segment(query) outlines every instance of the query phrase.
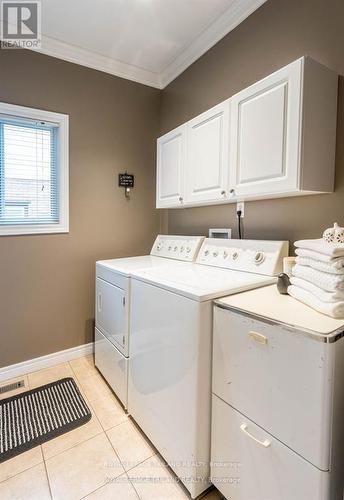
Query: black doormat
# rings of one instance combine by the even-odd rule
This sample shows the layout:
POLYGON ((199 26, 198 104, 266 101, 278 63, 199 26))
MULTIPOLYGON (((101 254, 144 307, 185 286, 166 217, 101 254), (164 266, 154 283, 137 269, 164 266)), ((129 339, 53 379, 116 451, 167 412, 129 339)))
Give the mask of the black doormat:
POLYGON ((91 413, 80 392, 73 378, 65 378, 49 384, 19 394, 0 401, 0 463, 84 424, 91 419, 91 413))

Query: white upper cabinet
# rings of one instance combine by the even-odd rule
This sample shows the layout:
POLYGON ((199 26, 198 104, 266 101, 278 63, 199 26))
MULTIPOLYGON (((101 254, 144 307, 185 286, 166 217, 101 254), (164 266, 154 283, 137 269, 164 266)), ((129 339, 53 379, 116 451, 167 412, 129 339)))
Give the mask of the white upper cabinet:
POLYGON ((181 206, 183 204, 184 190, 184 175, 186 147, 186 125, 182 125, 158 139, 157 146, 157 199, 156 204, 158 208, 181 206))
POLYGON ((241 200, 259 199, 322 193, 334 191, 334 177, 337 107, 338 75, 309 57, 303 57, 242 91, 158 140, 158 178, 157 207, 197 206, 230 202, 241 200))
POLYGON ((187 151, 185 173, 185 203, 190 204, 227 199, 228 195, 228 148, 229 126, 229 101, 225 101, 187 123, 187 151))
POLYGON ((333 191, 337 85, 337 75, 309 58, 301 58, 232 97, 231 102, 230 167, 231 176, 230 183, 235 192, 235 197, 245 199, 283 195, 333 191))
POLYGON ((241 196, 289 191, 297 188, 298 180, 298 154, 300 125, 301 88, 302 60, 298 61, 280 70, 261 81, 233 96, 231 106, 231 122, 232 132, 230 137, 231 167, 231 185, 235 190, 236 196, 241 196))

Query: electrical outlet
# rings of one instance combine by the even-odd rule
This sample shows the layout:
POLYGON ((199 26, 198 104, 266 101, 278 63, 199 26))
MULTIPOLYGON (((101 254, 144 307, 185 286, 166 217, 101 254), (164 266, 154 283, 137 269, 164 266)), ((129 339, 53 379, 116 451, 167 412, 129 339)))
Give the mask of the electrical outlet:
POLYGON ((237 209, 236 207, 237 212, 240 211, 241 211, 241 218, 244 218, 244 202, 237 202, 237 209))

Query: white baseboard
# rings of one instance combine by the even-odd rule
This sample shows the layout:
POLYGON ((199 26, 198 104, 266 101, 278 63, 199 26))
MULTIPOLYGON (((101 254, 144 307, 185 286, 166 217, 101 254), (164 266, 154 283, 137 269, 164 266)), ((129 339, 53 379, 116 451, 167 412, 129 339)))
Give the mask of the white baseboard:
POLYGON ((42 369, 51 367, 64 362, 80 357, 92 354, 94 350, 94 343, 88 343, 75 347, 36 358, 15 364, 6 367, 0 368, 0 382, 9 379, 42 369))

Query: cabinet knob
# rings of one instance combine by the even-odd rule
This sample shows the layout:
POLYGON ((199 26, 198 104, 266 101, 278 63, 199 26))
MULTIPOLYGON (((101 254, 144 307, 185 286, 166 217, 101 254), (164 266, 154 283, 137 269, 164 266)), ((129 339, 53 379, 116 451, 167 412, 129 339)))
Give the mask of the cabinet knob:
POLYGON ((183 197, 180 196, 179 198, 179 202, 183 202, 183 197))

